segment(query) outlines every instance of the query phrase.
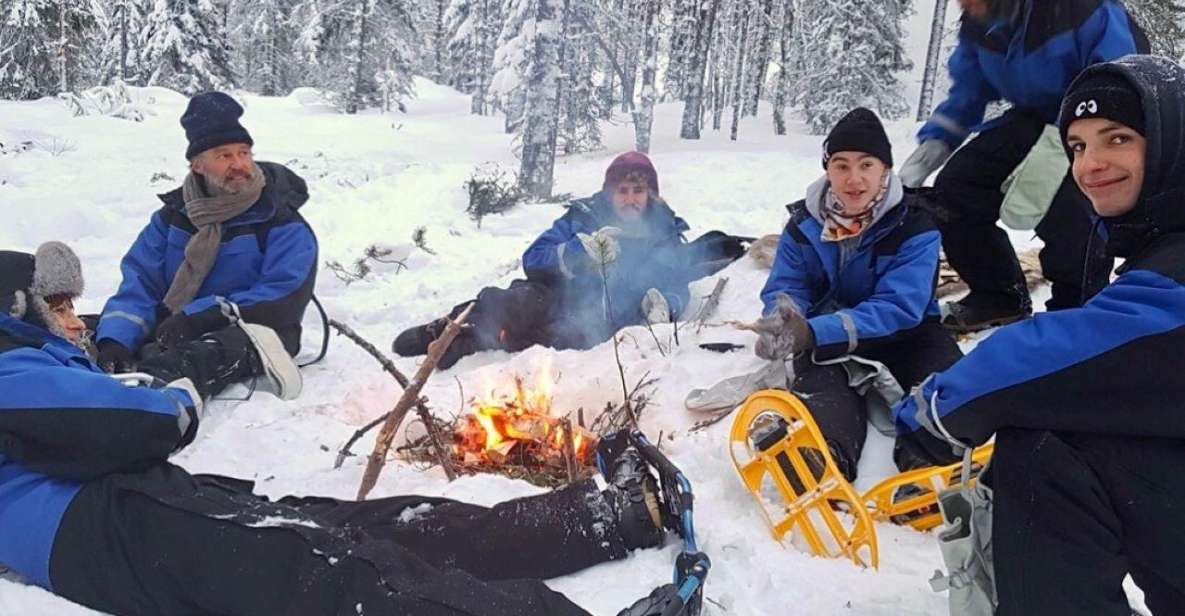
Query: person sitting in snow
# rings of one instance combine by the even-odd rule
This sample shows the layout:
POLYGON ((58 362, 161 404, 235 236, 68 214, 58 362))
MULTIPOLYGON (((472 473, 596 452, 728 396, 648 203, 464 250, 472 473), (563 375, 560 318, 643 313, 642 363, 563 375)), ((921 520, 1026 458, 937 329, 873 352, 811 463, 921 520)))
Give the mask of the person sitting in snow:
MULTIPOLYGON (((693 278, 690 252, 683 235, 690 227, 660 197, 657 173, 648 156, 633 151, 616 157, 607 169, 601 191, 590 197, 569 202, 566 213, 528 247, 522 260, 527 280, 516 280, 506 289, 487 287, 478 294, 468 327, 449 347, 438 365, 447 369, 460 358, 482 350, 499 349, 514 352, 539 344, 559 349, 587 349, 606 340, 622 327, 644 323, 668 323, 682 313, 688 303, 688 282, 693 278)), ((447 320, 441 319, 403 331, 393 342, 393 352, 407 357, 425 354, 429 343, 442 333, 447 320)), ((470 302, 455 307, 449 316, 456 317, 470 302)))
MULTIPOLYGON (((1132 53, 1148 53, 1148 40, 1118 0, 958 0, 963 12, 957 45, 948 63, 951 80, 950 93, 916 135, 920 144, 901 167, 900 175, 907 188, 919 187, 936 169, 943 168, 934 181, 934 193, 941 215, 936 216, 948 261, 970 288, 968 296, 944 305, 944 325, 957 332, 976 331, 1026 318, 1031 312, 1031 301, 1023 273, 1007 233, 996 225, 1004 198, 1001 186, 1036 146, 1046 126, 1054 122, 1067 85, 1084 67, 1132 53), (1012 107, 999 118, 983 122, 987 104, 1005 99, 1012 107), (960 147, 972 131, 979 134, 960 147)), ((1047 310, 1077 307, 1106 283, 1114 261, 1099 255, 1083 258, 1091 228, 1087 203, 1068 174, 1051 178, 1055 184, 1044 204, 1049 208, 1035 230, 1045 243, 1039 255, 1043 274, 1052 284, 1047 310)))
MULTIPOLYGON (((198 363, 180 363, 177 381, 146 386, 126 383, 100 370, 79 347, 84 327, 74 312, 72 300, 82 291, 81 264, 68 246, 51 241, 32 254, 0 251, 0 500, 0 562, 29 581, 70 600, 114 616, 152 614, 291 615, 587 616, 587 612, 539 581, 626 556, 631 549, 658 546, 665 537, 662 496, 646 462, 632 445, 614 444, 616 455, 605 455, 609 487, 600 491, 591 479, 542 495, 512 500, 487 508, 446 499, 407 495, 354 503, 316 497, 286 497, 275 501, 253 494, 250 481, 187 472, 166 459, 192 442, 203 420, 203 398, 193 386, 206 375, 198 363)), ((660 614, 673 586, 666 586, 623 614, 660 614)))
POLYGON ((1154 614, 1178 614, 1185 603, 1185 532, 1181 525, 1185 502, 1185 432, 1185 383, 1175 362, 1185 344, 1185 119, 1185 69, 1168 59, 1135 55, 1087 68, 1069 88, 1061 108, 1059 126, 1075 182, 1091 201, 1101 233, 1096 239, 1108 255, 1125 259, 1117 277, 1082 307, 1036 315, 1033 319, 1001 328, 946 371, 937 374, 893 411, 901 441, 935 462, 950 462, 958 451, 985 443, 995 434, 994 454, 982 482, 992 488, 991 538, 999 616, 1038 614, 1131 615, 1122 585, 1129 573, 1154 614))
MULTIPOLYGON (((841 364, 846 356, 853 355, 883 363, 906 391, 932 373, 946 368, 963 355, 951 335, 941 327, 935 293, 940 237, 929 216, 914 206, 914 196, 906 193, 893 169, 891 146, 879 118, 867 108, 856 108, 840 119, 824 141, 824 176, 807 188, 807 198, 789 206, 790 219, 780 240, 771 272, 761 294, 765 316, 758 322, 759 338, 754 350, 764 359, 779 360, 793 357, 796 379, 791 388, 802 396, 830 447, 839 469, 849 480, 854 479, 866 435, 867 412, 861 396, 849 386, 848 372, 841 364)), ((903 469, 919 465, 897 451, 895 458, 903 469)))
POLYGON ((274 393, 286 399, 300 394, 300 376, 291 359, 272 352, 273 362, 263 363, 250 350, 258 343, 285 350, 292 357, 300 350, 301 320, 312 295, 317 267, 318 244, 312 230, 297 211, 309 198, 305 181, 281 164, 253 161, 253 139, 239 121, 244 109, 224 92, 209 92, 192 97, 181 120, 189 143, 186 153, 191 168, 182 186, 159 197, 163 202, 120 263, 124 281, 103 308, 95 336, 100 366, 110 372, 144 371, 168 381, 179 377, 186 361, 199 367, 194 383, 203 396, 215 395, 231 383, 257 376, 267 376, 274 393), (234 326, 239 321, 263 326, 251 329, 234 326))

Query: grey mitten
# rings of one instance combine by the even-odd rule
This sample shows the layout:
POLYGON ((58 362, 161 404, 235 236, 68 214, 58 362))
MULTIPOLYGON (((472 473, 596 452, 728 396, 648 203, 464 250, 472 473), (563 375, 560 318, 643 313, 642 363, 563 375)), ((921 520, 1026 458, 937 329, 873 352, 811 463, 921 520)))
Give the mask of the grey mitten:
POLYGON ((759 335, 754 352, 761 358, 771 360, 784 360, 800 352, 814 347, 814 335, 806 319, 797 305, 788 295, 783 293, 776 296, 776 303, 774 311, 758 320, 753 328, 759 335))
POLYGON ((576 235, 586 253, 597 267, 608 267, 616 261, 620 252, 619 242, 615 239, 622 231, 619 227, 605 226, 592 234, 580 233, 576 235))
POLYGON ((945 142, 939 139, 932 139, 923 142, 911 153, 902 166, 899 175, 904 186, 908 188, 919 188, 931 174, 942 166, 952 153, 951 147, 945 142))
POLYGON ((666 299, 658 289, 654 288, 650 288, 646 293, 641 302, 641 310, 648 324, 653 325, 672 322, 669 304, 666 299))

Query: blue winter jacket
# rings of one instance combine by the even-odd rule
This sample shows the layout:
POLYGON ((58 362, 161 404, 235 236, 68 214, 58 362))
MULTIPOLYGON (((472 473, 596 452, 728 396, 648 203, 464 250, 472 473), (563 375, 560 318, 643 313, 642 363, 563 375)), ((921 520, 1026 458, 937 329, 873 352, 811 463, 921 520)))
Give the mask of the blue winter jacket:
POLYGON ((1098 72, 1120 73, 1141 92, 1148 129, 1144 186, 1135 209, 1121 217, 1101 219, 1108 254, 1125 258, 1119 277, 1080 308, 1037 314, 1033 318, 999 329, 948 370, 935 375, 893 410, 899 436, 937 461, 953 461, 951 438, 968 447, 982 444, 1001 428, 1010 428, 1185 439, 1185 417, 1180 408, 1185 396, 1185 383, 1176 364, 1185 346, 1185 155, 1185 123, 1185 75, 1167 59, 1150 56, 1129 56, 1120 61, 1093 66, 1080 79, 1098 72))
POLYGON ((544 283, 560 293, 558 311, 597 315, 613 331, 625 326, 643 322, 640 304, 648 289, 657 288, 666 299, 673 314, 678 315, 688 306, 690 273, 684 235, 689 228, 686 222, 677 216, 665 202, 652 199, 643 216, 643 225, 632 230, 617 217, 608 194, 603 191, 590 197, 573 201, 567 205, 567 212, 528 247, 523 256, 523 267, 528 279, 544 283), (619 237, 620 254, 607 275, 613 314, 608 315, 602 278, 598 272, 599 267, 586 253, 576 234, 581 233, 591 234, 605 226, 615 226, 628 230, 619 237))
POLYGON ((198 425, 193 401, 183 389, 127 387, 101 371, 75 346, 42 328, 0 313, 0 562, 37 584, 52 590, 49 568, 52 547, 62 516, 84 482, 110 473, 132 470, 163 459, 192 440, 198 425))
POLYGON ((1117 0, 998 0, 1001 8, 987 24, 964 15, 956 48, 947 63, 952 83, 948 96, 919 131, 917 140, 943 139, 953 148, 958 147, 970 133, 989 129, 993 123, 983 123, 986 106, 993 101, 1006 100, 1015 107, 1035 114, 1051 125, 1056 119, 1061 101, 1069 84, 1085 67, 1133 53, 1148 53, 1147 38, 1117 0))
POLYGON ((939 314, 935 294, 941 238, 929 215, 911 206, 914 196, 902 194, 899 180, 894 175, 886 202, 894 205, 860 236, 858 243, 841 269, 841 248, 838 242, 823 241, 820 209, 826 184, 824 177, 809 188, 807 199, 789 205, 790 219, 781 237, 772 270, 760 294, 766 315, 774 309, 777 295, 785 293, 794 301, 807 317, 816 341, 815 358, 828 359, 859 351, 861 344, 882 340, 914 328, 927 319, 937 319, 939 314))
MULTIPOLYGON (((267 183, 258 201, 244 213, 224 223, 222 245, 217 259, 194 300, 182 310, 193 318, 202 332, 218 329, 228 324, 217 301, 220 296, 238 305, 245 321, 267 325, 278 332, 288 351, 295 356, 299 349, 302 316, 312 295, 317 267, 318 244, 312 230, 296 210, 308 200, 307 186, 299 176, 279 164, 259 162, 267 183)), ((169 315, 162 301, 184 258, 184 248, 197 229, 189 222, 180 188, 159 197, 165 204, 153 216, 121 262, 123 280, 116 294, 105 304, 95 339, 111 339, 134 351, 148 340, 160 320, 169 315)))

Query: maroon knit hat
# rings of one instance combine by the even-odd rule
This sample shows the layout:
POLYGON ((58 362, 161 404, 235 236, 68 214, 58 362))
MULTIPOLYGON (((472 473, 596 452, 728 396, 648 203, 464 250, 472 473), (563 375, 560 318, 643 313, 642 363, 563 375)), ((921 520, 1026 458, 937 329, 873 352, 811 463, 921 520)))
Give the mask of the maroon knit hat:
POLYGON ((650 159, 643 153, 632 151, 620 155, 613 160, 606 171, 603 189, 608 191, 628 175, 634 172, 640 173, 647 178, 649 188, 656 194, 660 193, 659 188, 657 173, 650 159))

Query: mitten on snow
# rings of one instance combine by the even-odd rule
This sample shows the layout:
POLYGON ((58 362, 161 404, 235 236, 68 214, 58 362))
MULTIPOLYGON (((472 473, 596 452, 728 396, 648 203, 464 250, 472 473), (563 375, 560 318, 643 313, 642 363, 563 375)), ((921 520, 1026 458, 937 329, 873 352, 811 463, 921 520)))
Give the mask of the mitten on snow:
POLYGON ((606 268, 615 262, 620 252, 620 247, 616 237, 622 233, 622 229, 612 226, 605 226, 592 234, 578 233, 577 237, 586 253, 593 263, 595 271, 601 272, 602 268, 606 268))
POLYGON ((669 304, 661 292, 655 288, 649 288, 643 298, 641 304, 641 310, 648 324, 653 325, 672 322, 671 313, 669 304))
POLYGON ((814 347, 815 343, 814 335, 806 319, 794 301, 787 295, 783 293, 776 296, 776 303, 774 311, 758 320, 753 328, 759 335, 754 352, 761 358, 771 360, 784 360, 791 356, 814 347))
POLYGON ((668 607, 678 599, 678 588, 673 584, 666 584, 655 589, 646 597, 640 599, 631 606, 620 612, 617 616, 662 616, 668 607))
POLYGON ((921 186, 930 175, 944 164, 951 154, 951 146, 939 139, 931 139, 921 143, 906 160, 899 173, 903 185, 908 188, 916 188, 921 186))

